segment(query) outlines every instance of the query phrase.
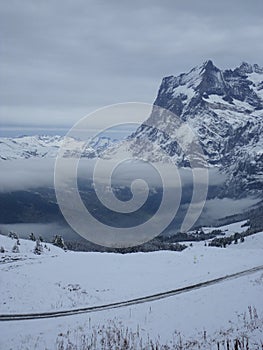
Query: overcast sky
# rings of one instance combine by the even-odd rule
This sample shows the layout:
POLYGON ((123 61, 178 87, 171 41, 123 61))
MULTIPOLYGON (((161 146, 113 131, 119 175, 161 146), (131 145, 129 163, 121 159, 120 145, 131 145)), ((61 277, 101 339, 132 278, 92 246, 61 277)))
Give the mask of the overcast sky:
POLYGON ((245 61, 263 65, 263 29, 262 22, 263 0, 224 0, 218 1, 204 0, 135 0, 131 1, 121 0, 44 0, 10 0, 1 2, 0 34, 1 38, 1 91, 1 125, 19 127, 32 125, 51 126, 70 126, 80 118, 99 107, 119 102, 136 101, 152 103, 156 96, 162 76, 175 75, 187 71, 205 60, 212 59, 219 68, 234 67, 245 61))

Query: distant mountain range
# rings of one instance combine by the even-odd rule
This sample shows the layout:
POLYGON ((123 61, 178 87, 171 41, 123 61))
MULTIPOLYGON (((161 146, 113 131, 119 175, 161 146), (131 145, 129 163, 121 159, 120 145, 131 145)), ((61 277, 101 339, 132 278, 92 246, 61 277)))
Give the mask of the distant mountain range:
POLYGON ((87 142, 72 138, 66 138, 62 136, 47 136, 49 135, 42 136, 37 135, 33 136, 24 136, 13 138, 0 138, 0 159, 5 160, 36 158, 52 158, 57 156, 59 148, 64 144, 65 154, 68 157, 77 155, 81 152, 82 157, 93 158, 97 157, 111 145, 115 144, 117 140, 106 137, 97 137, 87 142))

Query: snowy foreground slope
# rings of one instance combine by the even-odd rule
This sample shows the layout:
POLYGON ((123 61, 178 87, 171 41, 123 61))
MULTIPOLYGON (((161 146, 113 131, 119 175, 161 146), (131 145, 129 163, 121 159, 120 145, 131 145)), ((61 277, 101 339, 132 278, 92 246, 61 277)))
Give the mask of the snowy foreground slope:
MULTIPOLYGON (((29 313, 73 309, 79 307, 99 305, 135 298, 182 287, 263 265, 263 232, 245 238, 245 242, 223 248, 205 247, 204 242, 194 243, 182 252, 162 252, 129 254, 125 255, 96 253, 67 252, 48 244, 42 255, 32 254, 36 242, 20 240, 20 253, 11 253, 16 240, 0 235, 0 247, 4 246, 6 253, 0 253, 0 287, 1 299, 0 314, 29 313)), ((116 335, 116 329, 129 333, 130 342, 136 343, 136 348, 140 349, 140 342, 146 346, 149 338, 161 344, 167 344, 174 349, 179 340, 185 342, 190 339, 197 341, 188 349, 193 349, 202 343, 202 349, 211 344, 217 348, 217 341, 229 337, 231 341, 243 333, 249 336, 250 349, 262 349, 254 344, 263 342, 262 319, 263 315, 263 270, 258 272, 178 295, 142 304, 85 314, 48 319, 15 321, 0 321, 0 349, 85 349, 80 344, 97 341, 96 349, 107 349, 114 348, 99 342, 108 331, 116 335), (78 344, 78 347, 69 347, 69 343, 78 344)))

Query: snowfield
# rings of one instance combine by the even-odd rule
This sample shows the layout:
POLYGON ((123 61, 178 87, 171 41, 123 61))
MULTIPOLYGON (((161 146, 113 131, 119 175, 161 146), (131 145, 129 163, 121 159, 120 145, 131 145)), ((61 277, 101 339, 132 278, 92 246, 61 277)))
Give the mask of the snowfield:
MULTIPOLYGON (((11 253, 16 240, 0 235, 0 247, 4 246, 5 252, 0 254, 0 287, 1 299, 0 314, 36 313, 99 305, 132 299, 187 286, 224 276, 258 266, 263 265, 263 232, 245 238, 245 242, 231 245, 226 248, 205 247, 203 242, 195 242, 182 252, 172 252, 166 251, 158 252, 126 254, 68 252, 47 243, 41 255, 34 255, 35 242, 20 239, 19 253, 11 253)), ((81 349, 81 340, 86 333, 87 340, 97 336, 97 330, 109 326, 118 329, 126 329, 135 334, 133 341, 147 341, 148 337, 163 344, 175 341, 179 331, 181 339, 198 339, 204 341, 209 337, 218 339, 224 332, 228 332, 230 339, 246 331, 259 345, 263 337, 262 324, 255 324, 263 318, 263 270, 254 273, 189 292, 163 299, 132 306, 78 315, 48 319, 16 321, 0 321, 0 349, 57 349, 63 344, 59 349, 67 349, 66 344, 78 344, 81 349)), ((97 344, 97 349, 109 349, 97 344)), ((237 229, 229 225, 229 231, 237 229)))
POLYGON ((248 227, 247 226, 243 226, 247 223, 247 220, 242 220, 244 221, 236 222, 231 224, 225 225, 218 227, 203 227, 202 229, 206 234, 210 233, 214 230, 220 230, 226 234, 223 236, 227 237, 235 234, 236 233, 241 233, 245 231, 248 227))

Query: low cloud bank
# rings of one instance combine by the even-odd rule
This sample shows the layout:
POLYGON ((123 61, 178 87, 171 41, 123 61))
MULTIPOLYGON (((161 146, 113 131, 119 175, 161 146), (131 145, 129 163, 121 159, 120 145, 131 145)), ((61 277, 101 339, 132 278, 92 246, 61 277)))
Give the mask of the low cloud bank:
POLYGON ((241 213, 247 210, 258 203, 260 200, 252 197, 245 198, 236 200, 228 198, 219 199, 217 198, 206 201, 202 215, 201 221, 203 221, 207 224, 212 223, 216 220, 227 217, 233 215, 241 213))
POLYGON ((23 190, 27 190, 36 188, 41 187, 49 187, 53 186, 54 180, 54 159, 20 159, 22 160, 3 161, 1 162, 0 183, 0 192, 9 192, 23 190))
MULTIPOLYGON (((42 159, 26 159, 7 161, 1 161, 0 184, 0 192, 10 192, 22 190, 29 190, 41 187, 54 187, 54 171, 55 159, 49 158, 42 159)), ((143 179, 147 183, 149 187, 162 187, 162 180, 160 176, 153 166, 147 163, 131 160, 133 161, 127 161, 116 167, 112 174, 111 183, 115 186, 130 186, 132 182, 137 179, 143 179)), ((191 185, 193 181, 192 171, 188 169, 181 169, 178 171, 180 180, 176 180, 176 167, 166 164, 161 166, 161 170, 165 176, 165 186, 170 187, 177 187, 191 185)), ((79 164, 78 173, 78 177, 82 180, 92 181, 94 168, 96 161, 93 159, 82 159, 79 164)), ((108 160, 104 160, 99 170, 96 174, 96 182, 104 184, 108 179, 112 163, 108 160)), ((210 169, 208 173, 209 177, 209 184, 214 186, 222 184, 225 180, 225 176, 216 169, 210 169)), ((197 182, 203 183, 204 177, 198 175, 197 182)), ((67 172, 67 166, 63 171, 67 172)))

